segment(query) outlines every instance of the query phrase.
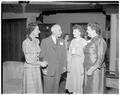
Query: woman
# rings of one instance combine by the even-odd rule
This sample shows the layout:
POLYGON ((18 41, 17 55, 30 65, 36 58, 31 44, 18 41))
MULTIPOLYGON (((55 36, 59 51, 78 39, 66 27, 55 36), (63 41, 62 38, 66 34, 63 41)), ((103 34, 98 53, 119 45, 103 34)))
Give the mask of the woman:
POLYGON ((98 94, 99 93, 103 93, 104 91, 104 64, 105 66, 104 62, 103 62, 106 49, 106 47, 107 47, 105 42, 103 38, 99 35, 101 30, 99 24, 95 23, 88 23, 87 30, 88 36, 92 37, 91 38, 91 42, 88 44, 87 45, 84 51, 85 55, 85 59, 84 64, 86 75, 85 73, 85 78, 84 93, 92 93, 90 94, 94 93, 98 94))
POLYGON ((75 25, 73 28, 73 36, 75 37, 71 42, 69 49, 68 58, 68 64, 67 69, 68 71, 66 84, 66 88, 69 92, 76 93, 83 93, 83 89, 82 85, 83 87, 84 70, 83 66, 84 58, 84 54, 83 50, 85 46, 87 43, 87 41, 81 37, 84 36, 85 31, 83 27, 84 26, 75 25))
POLYGON ((25 57, 26 63, 25 61, 24 68, 24 93, 43 93, 42 85, 41 81, 41 77, 40 66, 44 67, 47 66, 47 62, 43 61, 45 62, 40 62, 39 59, 40 49, 39 45, 39 41, 36 37, 40 36, 38 34, 40 33, 39 28, 37 24, 38 23, 32 22, 34 23, 30 23, 28 26, 27 31, 28 32, 27 37, 23 42, 22 46, 25 57))

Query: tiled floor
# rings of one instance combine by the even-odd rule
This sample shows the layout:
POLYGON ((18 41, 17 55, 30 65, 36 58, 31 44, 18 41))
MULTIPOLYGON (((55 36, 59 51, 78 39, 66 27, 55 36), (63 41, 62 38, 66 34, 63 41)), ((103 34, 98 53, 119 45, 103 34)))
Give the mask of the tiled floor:
MULTIPOLYGON (((119 90, 118 89, 106 87, 106 93, 104 94, 119 94, 119 90)), ((65 85, 66 81, 64 80, 63 80, 60 85, 60 89, 59 93, 63 94, 64 92, 65 94, 65 85)))

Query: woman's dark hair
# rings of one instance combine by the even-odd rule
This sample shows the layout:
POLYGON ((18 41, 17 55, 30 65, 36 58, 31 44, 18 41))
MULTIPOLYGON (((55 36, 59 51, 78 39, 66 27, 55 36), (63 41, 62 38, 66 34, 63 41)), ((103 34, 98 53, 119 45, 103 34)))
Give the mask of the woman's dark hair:
MULTIPOLYGON (((69 33, 65 33, 63 36, 63 38, 64 40, 67 35, 70 37, 70 34, 69 33)), ((70 38, 69 37, 69 39, 70 39, 70 38)))
POLYGON ((81 31, 81 35, 79 36, 83 37, 87 35, 87 33, 85 27, 86 26, 80 25, 75 25, 71 28, 74 30, 74 29, 78 29, 79 31, 80 33, 81 31))
POLYGON ((34 30, 36 26, 38 26, 37 22, 31 22, 30 24, 29 22, 27 29, 26 27, 27 36, 29 36, 33 30, 34 30))
POLYGON ((91 28, 93 31, 94 29, 99 36, 101 32, 101 28, 100 25, 96 22, 90 22, 90 24, 89 22, 87 26, 91 27, 91 28))

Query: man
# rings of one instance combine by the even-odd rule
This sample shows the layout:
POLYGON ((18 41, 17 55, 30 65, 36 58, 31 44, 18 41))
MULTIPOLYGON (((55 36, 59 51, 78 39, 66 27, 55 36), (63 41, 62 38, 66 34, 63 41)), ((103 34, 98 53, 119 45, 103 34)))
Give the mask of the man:
POLYGON ((46 60, 48 62, 48 66, 44 69, 43 68, 44 77, 43 75, 44 83, 44 93, 58 93, 59 87, 60 76, 64 71, 65 67, 67 63, 67 55, 66 51, 65 44, 64 40, 59 38, 61 36, 62 32, 60 25, 56 24, 52 26, 51 29, 52 35, 47 38, 42 40, 41 45, 41 50, 40 57, 43 57, 43 60, 46 60))

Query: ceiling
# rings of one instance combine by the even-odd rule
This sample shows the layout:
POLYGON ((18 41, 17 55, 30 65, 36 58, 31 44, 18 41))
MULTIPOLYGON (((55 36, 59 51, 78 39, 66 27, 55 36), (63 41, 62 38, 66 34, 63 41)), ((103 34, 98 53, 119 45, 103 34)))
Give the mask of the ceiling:
POLYGON ((6 1, 2 2, 2 12, 7 13, 5 12, 20 13, 24 13, 22 12, 29 13, 33 13, 38 12, 36 13, 42 12, 42 14, 46 15, 58 13, 73 13, 90 12, 101 12, 105 14, 108 13, 118 13, 119 6, 119 2, 117 1, 60 1, 62 2, 58 1, 44 2, 40 2, 36 1, 38 2, 32 1, 33 2, 28 1, 10 2, 4 2, 6 1))

